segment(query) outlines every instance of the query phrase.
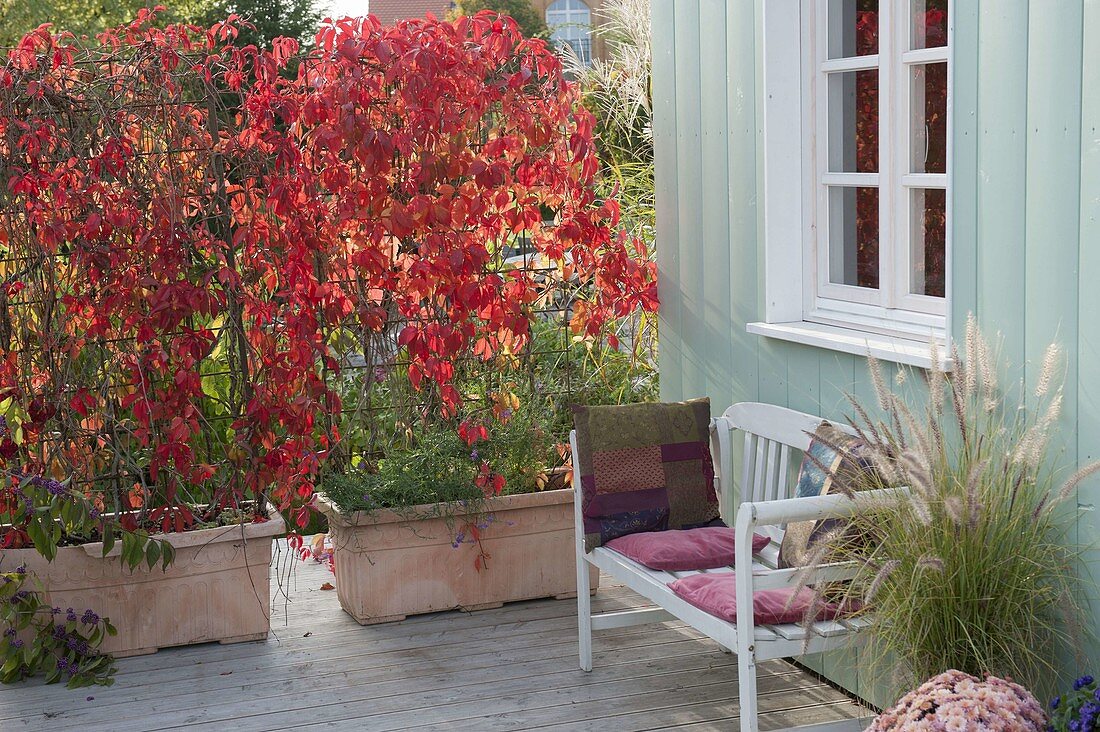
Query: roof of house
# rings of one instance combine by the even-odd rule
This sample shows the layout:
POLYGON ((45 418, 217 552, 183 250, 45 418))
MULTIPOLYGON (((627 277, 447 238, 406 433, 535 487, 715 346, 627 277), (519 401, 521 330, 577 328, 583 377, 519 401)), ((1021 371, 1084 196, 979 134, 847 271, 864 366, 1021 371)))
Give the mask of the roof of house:
POLYGON ((369 0, 369 12, 377 17, 383 25, 390 25, 401 19, 425 17, 429 11, 441 20, 454 4, 452 0, 369 0))

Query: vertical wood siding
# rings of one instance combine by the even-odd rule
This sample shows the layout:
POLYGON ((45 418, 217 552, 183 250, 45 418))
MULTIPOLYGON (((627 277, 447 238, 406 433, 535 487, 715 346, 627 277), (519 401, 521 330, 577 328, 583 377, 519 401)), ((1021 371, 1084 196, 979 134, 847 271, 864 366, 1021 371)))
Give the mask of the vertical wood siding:
MULTIPOLYGON (((1065 467, 1100 458, 1100 0, 960 0, 953 4, 954 21, 952 213, 952 329, 955 340, 962 336, 967 312, 975 312, 986 333, 1002 333, 1004 357, 1033 380, 1047 343, 1056 338, 1068 349, 1066 409, 1057 446, 1065 467)), ((657 162, 658 260, 660 277, 662 397, 671 400, 710 395, 716 411, 737 400, 761 400, 841 419, 845 413, 845 393, 869 397, 871 388, 862 358, 746 334, 745 324, 763 318, 761 0, 653 0, 655 133, 657 162)), ((1096 632, 1100 625, 1100 523, 1094 510, 1100 487, 1095 480, 1079 489, 1081 513, 1073 539, 1085 549, 1087 569, 1095 575, 1084 591, 1096 632)), ((854 687, 851 659, 831 657, 816 662, 832 678, 854 687)))

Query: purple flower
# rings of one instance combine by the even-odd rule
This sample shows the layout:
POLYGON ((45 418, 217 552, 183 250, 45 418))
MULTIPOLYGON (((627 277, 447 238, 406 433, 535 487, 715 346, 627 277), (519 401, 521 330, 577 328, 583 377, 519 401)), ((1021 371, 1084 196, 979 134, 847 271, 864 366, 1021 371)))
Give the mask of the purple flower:
POLYGON ((476 448, 471 452, 470 457, 470 459, 475 462, 479 460, 479 453, 477 449, 476 448))
POLYGON ((78 620, 78 617, 74 609, 70 607, 66 612, 66 619, 71 622, 74 622, 78 620))
POLYGON ((81 619, 82 624, 93 625, 98 624, 100 618, 95 612, 90 609, 86 609, 81 619))
POLYGON ((27 570, 25 565, 21 565, 15 569, 16 574, 25 575, 27 571, 27 570))
POLYGON ((452 547, 456 548, 464 541, 465 537, 464 532, 459 532, 452 543, 452 547))
POLYGON ((24 641, 21 639, 16 639, 11 642, 11 647, 16 648, 22 648, 24 645, 24 641))
POLYGON ((32 484, 45 489, 50 495, 57 496, 66 495, 67 489, 63 484, 56 480, 36 477, 31 480, 32 484))
POLYGON ((3 635, 6 637, 12 637, 16 635, 16 629, 10 627, 4 631, 3 635))

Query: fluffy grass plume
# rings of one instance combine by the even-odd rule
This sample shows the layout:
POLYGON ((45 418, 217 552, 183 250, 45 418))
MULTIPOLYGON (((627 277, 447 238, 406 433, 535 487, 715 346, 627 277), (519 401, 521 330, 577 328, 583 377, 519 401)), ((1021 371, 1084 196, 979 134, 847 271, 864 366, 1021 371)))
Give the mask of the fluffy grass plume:
POLYGON ((844 592, 876 619, 870 634, 871 663, 897 680, 900 690, 950 669, 1017 679, 1035 689, 1045 689, 1057 676, 1055 646, 1073 639, 1080 613, 1074 599, 1076 554, 1065 534, 1072 521, 1077 486, 1100 468, 1089 464, 1058 485, 1049 445, 1061 411, 1063 370, 1061 348, 1049 348, 1031 391, 1005 395, 997 384, 997 353, 969 320, 963 358, 954 351, 952 373, 941 371, 936 353, 930 371, 909 373, 900 383, 928 380, 922 399, 904 398, 888 387, 877 362, 870 360, 877 410, 850 397, 856 416, 851 423, 866 442, 873 463, 892 485, 909 486, 909 497, 898 503, 878 505, 854 520, 854 529, 875 539, 854 556, 850 542, 836 547, 864 568, 844 592))

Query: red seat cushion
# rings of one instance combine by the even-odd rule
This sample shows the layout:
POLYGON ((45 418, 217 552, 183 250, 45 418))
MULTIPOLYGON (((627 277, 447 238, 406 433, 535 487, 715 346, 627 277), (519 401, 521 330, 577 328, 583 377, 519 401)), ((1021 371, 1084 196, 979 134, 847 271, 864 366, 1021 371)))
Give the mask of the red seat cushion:
MULTIPOLYGON (((733 565, 734 560, 735 530, 727 527, 701 527, 692 529, 656 531, 629 534, 608 541, 605 546, 652 569, 671 571, 685 571, 709 569, 733 565)), ((753 553, 758 552, 768 545, 769 537, 753 534, 753 553)))
MULTIPOLYGON (((693 606, 729 622, 736 622, 737 607, 735 592, 735 574, 730 572, 717 574, 697 574, 669 583, 669 588, 678 596, 693 606)), ((793 588, 758 590, 753 599, 755 624, 778 624, 803 622, 813 600, 814 592, 806 587, 797 591, 793 588)), ((839 610, 837 604, 821 603, 814 620, 829 620, 838 616, 839 610)))

